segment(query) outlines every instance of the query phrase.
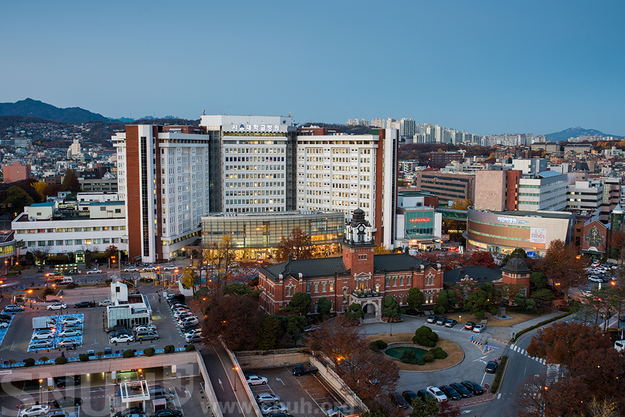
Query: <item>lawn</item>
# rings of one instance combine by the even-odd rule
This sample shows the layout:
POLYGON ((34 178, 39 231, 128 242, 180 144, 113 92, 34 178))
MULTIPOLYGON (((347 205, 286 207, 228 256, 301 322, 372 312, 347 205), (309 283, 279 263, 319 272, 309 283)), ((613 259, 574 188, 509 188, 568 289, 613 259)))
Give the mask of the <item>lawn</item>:
MULTIPOLYGON (((464 354, 463 350, 456 344, 440 337, 436 347, 441 347, 448 354, 447 358, 440 360, 438 359, 424 365, 416 365, 403 363, 397 360, 395 362, 400 370, 407 371, 429 371, 445 369, 454 365, 462 361, 464 354)), ((412 343, 412 338, 415 333, 395 333, 391 336, 387 333, 385 334, 379 334, 370 336, 366 338, 368 341, 379 340, 383 340, 388 343, 399 342, 412 343)))
MULTIPOLYGON (((505 319, 500 319, 492 317, 488 314, 485 318, 488 320, 487 323, 488 327, 507 327, 539 317, 550 313, 547 309, 543 314, 537 315, 507 310, 506 315, 513 318, 505 319)), ((468 321, 472 321, 475 323, 479 323, 482 321, 469 313, 463 313, 457 314, 453 313, 445 315, 446 318, 456 320, 460 323, 464 324, 468 321)))

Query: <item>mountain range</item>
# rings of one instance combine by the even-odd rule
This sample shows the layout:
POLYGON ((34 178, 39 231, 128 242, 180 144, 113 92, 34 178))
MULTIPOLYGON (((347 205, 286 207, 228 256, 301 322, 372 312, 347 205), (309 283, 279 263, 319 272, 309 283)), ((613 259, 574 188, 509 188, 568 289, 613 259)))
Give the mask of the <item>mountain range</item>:
MULTIPOLYGON (((60 108, 54 106, 40 101, 27 98, 27 99, 11 103, 0 103, 0 116, 14 116, 37 117, 47 120, 74 124, 88 122, 98 121, 107 123, 110 122, 129 123, 135 120, 126 118, 115 119, 111 119, 100 114, 91 112, 80 107, 60 108)), ((580 127, 574 127, 558 132, 547 134, 545 136, 548 141, 565 141, 570 138, 584 136, 594 136, 599 137, 612 136, 618 138, 624 138, 621 136, 609 135, 593 129, 584 129, 580 127)), ((147 116, 136 120, 161 120, 164 118, 155 118, 151 116, 147 116)), ((174 119, 181 120, 172 116, 167 116, 163 119, 174 119)))

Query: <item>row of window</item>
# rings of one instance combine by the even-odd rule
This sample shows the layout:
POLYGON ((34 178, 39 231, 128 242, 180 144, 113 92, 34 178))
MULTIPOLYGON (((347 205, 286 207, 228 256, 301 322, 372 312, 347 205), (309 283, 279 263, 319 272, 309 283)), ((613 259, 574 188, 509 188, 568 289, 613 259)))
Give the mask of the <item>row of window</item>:
POLYGON ((225 201, 226 205, 245 204, 243 205, 252 204, 284 204, 284 198, 277 198, 275 199, 226 199, 225 201))
POLYGON ((102 231, 121 230, 125 230, 127 226, 104 226, 100 227, 85 227, 63 228, 35 229, 15 229, 16 234, 24 234, 47 233, 52 233, 75 232, 81 232, 102 231))
POLYGON ((120 243, 120 238, 105 238, 101 239, 76 239, 58 240, 36 241, 25 241, 27 247, 50 247, 59 246, 84 245, 111 244, 120 243))
POLYGON ((284 170, 284 165, 227 165, 223 168, 227 171, 279 171, 284 170))
POLYGON ((227 174, 225 175, 225 179, 268 179, 285 178, 285 174, 283 173, 277 173, 273 174, 227 174))

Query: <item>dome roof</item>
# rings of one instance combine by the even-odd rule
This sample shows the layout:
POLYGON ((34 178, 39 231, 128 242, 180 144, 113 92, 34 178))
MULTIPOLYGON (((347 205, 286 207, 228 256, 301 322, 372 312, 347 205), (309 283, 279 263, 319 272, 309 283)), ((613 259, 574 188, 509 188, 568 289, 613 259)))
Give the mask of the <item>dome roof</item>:
POLYGON ((623 214, 623 210, 620 205, 621 204, 617 204, 617 205, 612 211, 613 214, 623 214))
POLYGON ((527 265, 524 259, 519 257, 517 252, 515 257, 511 258, 502 269, 502 271, 517 274, 521 274, 532 273, 532 271, 527 265))

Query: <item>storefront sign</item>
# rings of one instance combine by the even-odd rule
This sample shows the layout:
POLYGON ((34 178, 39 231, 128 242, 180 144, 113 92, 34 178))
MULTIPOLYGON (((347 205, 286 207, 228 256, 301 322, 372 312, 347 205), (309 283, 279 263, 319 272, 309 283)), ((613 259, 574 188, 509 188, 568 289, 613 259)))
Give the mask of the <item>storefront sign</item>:
POLYGON ((410 220, 409 218, 409 223, 413 223, 430 222, 431 220, 431 218, 411 218, 410 220))
POLYGON ((279 132, 279 125, 256 125, 258 124, 250 125, 242 124, 238 125, 233 123, 230 130, 236 132, 279 132))
POLYGON ((518 219, 513 217, 509 217, 499 216, 498 215, 497 220, 504 223, 516 224, 518 223, 518 219))

